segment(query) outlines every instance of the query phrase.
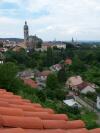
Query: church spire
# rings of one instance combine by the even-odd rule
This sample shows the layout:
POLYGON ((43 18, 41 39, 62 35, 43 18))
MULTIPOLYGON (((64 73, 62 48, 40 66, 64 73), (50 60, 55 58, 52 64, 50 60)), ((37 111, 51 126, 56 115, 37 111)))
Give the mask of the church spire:
POLYGON ((25 21, 25 25, 27 25, 27 21, 25 21))

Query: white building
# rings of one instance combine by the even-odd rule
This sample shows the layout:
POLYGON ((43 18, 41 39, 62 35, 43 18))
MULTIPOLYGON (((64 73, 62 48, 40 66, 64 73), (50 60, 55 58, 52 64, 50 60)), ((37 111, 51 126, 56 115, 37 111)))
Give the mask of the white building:
POLYGON ((94 90, 96 89, 91 86, 89 85, 87 86, 81 90, 81 93, 86 94, 89 92, 93 93, 97 92, 94 90))
POLYGON ((0 61, 0 64, 3 64, 3 61, 0 61))
POLYGON ((63 103, 71 107, 78 107, 78 108, 82 107, 80 104, 73 99, 69 99, 62 101, 65 102, 63 103))
POLYGON ((60 64, 56 64, 50 67, 50 69, 51 71, 56 72, 54 71, 59 71, 63 68, 62 67, 60 64))
POLYGON ((100 110, 100 95, 98 95, 97 98, 97 109, 100 110))

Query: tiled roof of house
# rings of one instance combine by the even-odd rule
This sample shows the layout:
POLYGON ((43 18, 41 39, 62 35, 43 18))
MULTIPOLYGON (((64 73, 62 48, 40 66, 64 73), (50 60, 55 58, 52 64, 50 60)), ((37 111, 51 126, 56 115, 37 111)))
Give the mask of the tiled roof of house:
POLYGON ((83 83, 77 85, 77 88, 81 90, 90 85, 88 84, 90 83, 85 82, 81 82, 83 83))
POLYGON ((97 129, 89 131, 90 130, 85 129, 85 125, 83 121, 79 120, 70 121, 68 117, 64 114, 55 114, 55 112, 51 109, 47 108, 43 108, 40 104, 33 103, 32 104, 30 100, 22 99, 22 97, 14 95, 14 94, 10 92, 6 92, 4 89, 0 89, 0 133, 100 133, 100 129, 97 129))
POLYGON ((36 73, 35 75, 39 77, 42 76, 47 76, 52 73, 50 70, 44 70, 44 71, 36 73))
POLYGON ((35 81, 31 79, 25 79, 23 78, 24 83, 27 85, 28 85, 33 88, 38 88, 38 86, 36 82, 37 81, 35 81))
POLYGON ((65 64, 70 65, 72 64, 72 60, 70 59, 66 59, 65 62, 65 64))
POLYGON ((74 77, 70 77, 67 82, 68 82, 68 83, 71 87, 76 86, 82 83, 83 83, 82 77, 80 76, 72 76, 74 77))

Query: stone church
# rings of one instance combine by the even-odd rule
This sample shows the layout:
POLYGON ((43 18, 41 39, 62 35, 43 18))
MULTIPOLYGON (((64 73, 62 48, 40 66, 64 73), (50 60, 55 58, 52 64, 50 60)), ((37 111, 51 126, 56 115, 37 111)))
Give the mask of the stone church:
POLYGON ((29 32, 29 28, 26 21, 25 20, 24 31, 24 43, 27 47, 28 50, 33 50, 34 48, 34 50, 38 48, 41 48, 42 41, 43 40, 39 38, 35 35, 33 36, 31 35, 30 37, 29 32))

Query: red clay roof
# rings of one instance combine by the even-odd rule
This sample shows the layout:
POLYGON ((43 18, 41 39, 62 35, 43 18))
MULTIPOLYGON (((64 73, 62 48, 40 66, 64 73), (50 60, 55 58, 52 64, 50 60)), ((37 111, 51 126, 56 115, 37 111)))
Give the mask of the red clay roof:
POLYGON ((23 99, 19 96, 14 95, 13 93, 8 92, 4 91, 6 90, 0 89, 0 133, 100 133, 100 129, 97 129, 89 131, 86 128, 85 130, 85 125, 83 121, 79 120, 71 121, 69 121, 68 116, 67 116, 64 114, 55 114, 55 112, 51 109, 47 108, 43 108, 40 104, 31 103, 31 101, 29 100, 23 99))
POLYGON ((84 82, 78 85, 77 86, 78 89, 81 90, 88 86, 90 84, 86 82, 84 82))
POLYGON ((72 64, 72 60, 70 59, 66 59, 65 62, 65 64, 70 65, 72 64))
POLYGON ((35 80, 34 82, 32 79, 23 79, 24 83, 27 85, 28 85, 33 88, 38 88, 38 86, 35 80))
POLYGON ((52 73, 50 70, 45 70, 41 72, 39 72, 36 74, 38 77, 43 76, 47 76, 52 73))

